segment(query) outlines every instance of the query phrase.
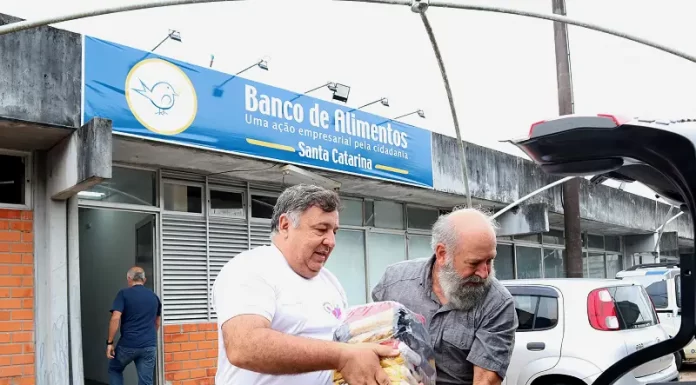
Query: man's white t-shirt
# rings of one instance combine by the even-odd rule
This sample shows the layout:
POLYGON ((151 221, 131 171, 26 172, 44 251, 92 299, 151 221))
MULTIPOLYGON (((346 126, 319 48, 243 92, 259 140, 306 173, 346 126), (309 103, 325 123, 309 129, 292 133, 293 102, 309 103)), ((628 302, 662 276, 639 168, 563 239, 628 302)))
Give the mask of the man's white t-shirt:
POLYGON ((293 375, 273 375, 256 373, 233 366, 227 358, 221 331, 222 325, 228 320, 238 315, 251 314, 263 316, 271 322, 271 328, 277 331, 296 336, 327 340, 332 340, 334 330, 338 327, 348 305, 344 290, 334 275, 324 268, 313 279, 305 279, 293 271, 280 251, 275 245, 258 247, 240 254, 227 263, 222 269, 215 281, 213 288, 213 303, 218 319, 218 365, 215 383, 219 385, 315 385, 331 384, 333 380, 333 371, 324 371, 293 375))

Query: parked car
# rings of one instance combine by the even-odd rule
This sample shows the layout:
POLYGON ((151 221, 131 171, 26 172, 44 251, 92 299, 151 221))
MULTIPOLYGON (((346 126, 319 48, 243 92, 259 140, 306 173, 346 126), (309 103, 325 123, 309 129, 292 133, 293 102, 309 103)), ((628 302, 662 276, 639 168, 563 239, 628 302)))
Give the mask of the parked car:
MULTIPOLYGON (((519 323, 510 365, 503 385, 590 385, 605 370, 620 359, 636 351, 669 338, 668 334, 659 323, 659 319, 644 287, 634 282, 610 279, 538 279, 501 281, 514 296, 519 323)), ((668 354, 636 367, 618 380, 615 385, 632 385, 676 381, 679 375, 673 354, 668 354)))
MULTIPOLYGON (((644 286, 654 305, 661 324, 670 336, 675 336, 681 325, 681 282, 679 265, 672 263, 659 263, 657 264, 649 264, 637 265, 617 273, 615 278, 633 281, 644 286)), ((680 351, 675 353, 675 358, 678 370, 680 370, 683 362, 696 363, 696 340, 692 339, 690 343, 680 351)))

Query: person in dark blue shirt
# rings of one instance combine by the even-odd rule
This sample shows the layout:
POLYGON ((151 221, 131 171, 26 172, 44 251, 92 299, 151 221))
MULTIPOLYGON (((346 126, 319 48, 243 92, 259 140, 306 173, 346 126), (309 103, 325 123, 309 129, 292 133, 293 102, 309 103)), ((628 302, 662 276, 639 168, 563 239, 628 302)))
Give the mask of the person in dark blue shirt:
POLYGON ((127 274, 128 287, 119 291, 112 305, 106 354, 110 361, 108 371, 111 385, 123 385, 123 371, 131 362, 135 363, 140 385, 152 385, 153 381, 156 358, 157 340, 157 333, 161 324, 161 301, 155 293, 144 286, 146 279, 144 270, 137 266, 130 269, 127 274), (115 348, 114 339, 120 325, 121 336, 115 348))

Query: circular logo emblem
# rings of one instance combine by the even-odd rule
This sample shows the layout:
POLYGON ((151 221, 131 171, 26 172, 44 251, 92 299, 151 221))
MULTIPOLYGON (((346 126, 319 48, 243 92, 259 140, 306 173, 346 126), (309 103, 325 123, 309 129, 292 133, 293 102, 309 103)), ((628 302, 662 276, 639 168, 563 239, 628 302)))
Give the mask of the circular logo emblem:
POLYGON ((173 135, 180 133, 187 129, 195 119, 197 111, 197 96, 193 85, 187 75, 176 65, 167 61, 159 59, 146 59, 136 64, 130 71, 126 79, 125 94, 128 105, 135 118, 147 129, 158 134, 173 135))

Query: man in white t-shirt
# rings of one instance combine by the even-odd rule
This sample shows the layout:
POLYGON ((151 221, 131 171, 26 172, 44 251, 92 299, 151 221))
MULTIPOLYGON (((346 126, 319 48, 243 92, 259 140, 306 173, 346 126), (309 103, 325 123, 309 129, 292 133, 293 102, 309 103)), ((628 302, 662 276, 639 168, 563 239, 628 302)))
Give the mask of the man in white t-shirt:
POLYGON ((340 371, 348 384, 355 385, 387 385, 391 382, 379 364, 379 358, 398 355, 398 351, 376 344, 348 344, 333 342, 333 332, 339 325, 347 306, 344 290, 334 275, 323 267, 335 245, 335 235, 339 225, 340 199, 334 191, 311 185, 298 185, 286 189, 277 200, 271 220, 272 244, 241 253, 226 264, 218 275, 213 287, 213 300, 218 320, 218 365, 215 385, 332 385, 334 369, 340 371))

